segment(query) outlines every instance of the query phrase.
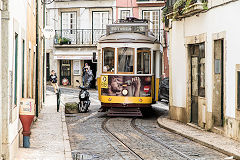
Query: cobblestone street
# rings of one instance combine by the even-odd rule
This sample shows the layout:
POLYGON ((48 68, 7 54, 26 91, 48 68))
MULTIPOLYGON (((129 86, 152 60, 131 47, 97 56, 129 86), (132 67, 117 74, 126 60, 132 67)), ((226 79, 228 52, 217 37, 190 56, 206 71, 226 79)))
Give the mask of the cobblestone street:
MULTIPOLYGON (((66 120, 68 128, 72 153, 74 159, 99 159, 103 160, 110 159, 118 160, 123 159, 145 159, 147 160, 170 159, 224 159, 228 156, 214 150, 201 145, 179 135, 170 132, 162 128, 157 125, 157 116, 166 116, 167 112, 166 110, 160 109, 155 105, 154 105, 152 114, 145 117, 136 119, 123 117, 111 118, 107 117, 104 112, 98 112, 100 105, 97 96, 97 90, 90 90, 91 104, 88 113, 66 114, 66 120)), ((73 89, 62 89, 62 103, 71 102, 78 102, 78 90, 73 89)), ((166 107, 167 109, 167 103, 162 103, 166 107)))

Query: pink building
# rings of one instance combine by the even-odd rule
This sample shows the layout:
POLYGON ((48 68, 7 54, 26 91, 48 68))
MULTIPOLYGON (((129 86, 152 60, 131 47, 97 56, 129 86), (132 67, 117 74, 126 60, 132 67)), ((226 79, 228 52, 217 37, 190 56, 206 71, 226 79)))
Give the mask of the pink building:
MULTIPOLYGON (((163 28, 164 26, 162 22, 161 21, 161 15, 162 10, 161 10, 165 5, 165 4, 164 0, 116 0, 116 19, 126 19, 126 17, 133 17, 141 19, 145 19, 149 20, 149 28, 151 32, 153 32, 154 35, 159 38, 159 39, 162 44, 166 42, 166 39, 163 28)), ((163 51, 161 59, 162 61, 162 69, 161 73, 164 77, 168 77, 169 73, 168 60, 167 49, 167 45, 163 45, 163 51)))

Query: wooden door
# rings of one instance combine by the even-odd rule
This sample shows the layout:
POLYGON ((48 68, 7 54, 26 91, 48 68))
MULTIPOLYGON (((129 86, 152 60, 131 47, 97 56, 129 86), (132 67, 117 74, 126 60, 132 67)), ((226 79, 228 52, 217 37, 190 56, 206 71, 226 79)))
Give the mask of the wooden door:
POLYGON ((191 60, 191 103, 192 101, 191 108, 191 120, 192 122, 197 124, 198 122, 198 96, 199 96, 198 94, 199 90, 198 86, 199 78, 199 72, 198 68, 199 66, 199 62, 198 57, 192 57, 191 60))
POLYGON ((214 42, 214 79, 213 98, 213 112, 214 126, 222 126, 223 124, 223 85, 223 75, 224 71, 223 64, 223 40, 217 40, 215 41, 214 42))

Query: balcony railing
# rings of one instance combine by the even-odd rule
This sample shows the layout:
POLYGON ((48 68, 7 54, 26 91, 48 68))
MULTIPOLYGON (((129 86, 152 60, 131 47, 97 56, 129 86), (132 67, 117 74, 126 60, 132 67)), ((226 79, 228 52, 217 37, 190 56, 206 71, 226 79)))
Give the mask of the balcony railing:
POLYGON ((182 18, 188 16, 190 16, 194 14, 202 11, 207 9, 207 0, 192 0, 188 2, 183 0, 168 0, 166 4, 166 9, 163 14, 166 15, 167 15, 168 19, 175 19, 182 18))
POLYGON ((162 0, 137 0, 136 3, 138 4, 151 3, 163 3, 166 1, 162 0))
POLYGON ((137 2, 147 2, 160 1, 165 1, 163 0, 137 0, 137 2))
POLYGON ((100 37, 106 34, 106 29, 65 29, 63 30, 55 30, 55 37, 54 44, 57 45, 63 45, 61 44, 70 45, 96 45, 97 42, 100 37))
MULTIPOLYGON (((55 30, 54 46, 55 45, 78 45, 82 46, 81 45, 85 46, 88 45, 93 46, 91 45, 96 45, 100 37, 106 35, 106 29, 65 29, 63 30, 55 30)), ((155 29, 150 29, 149 32, 151 34, 158 39, 161 43, 164 41, 163 34, 163 30, 155 29)))

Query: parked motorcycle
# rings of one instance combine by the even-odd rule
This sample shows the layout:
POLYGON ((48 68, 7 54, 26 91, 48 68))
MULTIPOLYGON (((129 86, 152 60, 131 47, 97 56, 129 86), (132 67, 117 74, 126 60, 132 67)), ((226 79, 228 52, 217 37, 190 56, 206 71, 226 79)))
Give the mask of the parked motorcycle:
MULTIPOLYGON (((88 87, 84 86, 83 87, 79 86, 80 90, 81 89, 79 93, 79 99, 78 108, 80 113, 83 113, 87 112, 91 102, 90 101, 90 95, 88 91, 87 92, 88 87)), ((75 81, 79 83, 79 81, 77 80, 75 81)))

